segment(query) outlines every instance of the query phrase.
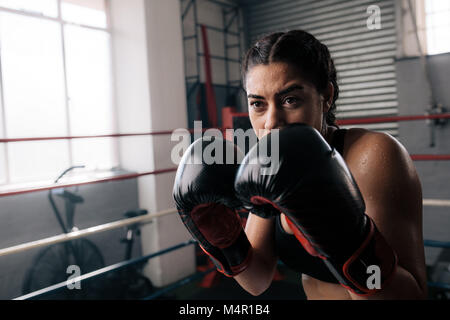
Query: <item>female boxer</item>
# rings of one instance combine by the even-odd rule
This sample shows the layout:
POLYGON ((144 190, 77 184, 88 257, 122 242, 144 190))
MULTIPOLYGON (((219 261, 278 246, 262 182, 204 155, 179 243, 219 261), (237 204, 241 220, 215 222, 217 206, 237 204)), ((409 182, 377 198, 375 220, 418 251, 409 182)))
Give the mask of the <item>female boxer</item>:
MULTIPOLYGON (((253 257, 247 269, 234 277, 242 287, 255 296, 263 292, 270 286, 278 258, 302 274, 303 287, 308 299, 421 299, 426 297, 426 279, 422 229, 422 199, 420 182, 413 164, 405 148, 396 140, 387 134, 356 128, 345 130, 338 127, 335 122, 336 101, 339 91, 334 64, 327 47, 310 34, 303 31, 291 31, 286 33, 274 33, 259 40, 248 50, 243 63, 243 79, 248 99, 249 116, 255 133, 260 139, 274 128, 282 129, 292 123, 304 123, 318 130, 325 140, 341 154, 361 192, 365 205, 365 212, 374 222, 378 229, 397 256, 397 267, 386 287, 371 295, 359 295, 341 285, 319 258, 309 255, 293 234, 292 226, 283 213, 269 219, 250 213, 246 225, 245 232, 253 249, 253 257)), ((319 202, 328 200, 319 197, 319 202)))

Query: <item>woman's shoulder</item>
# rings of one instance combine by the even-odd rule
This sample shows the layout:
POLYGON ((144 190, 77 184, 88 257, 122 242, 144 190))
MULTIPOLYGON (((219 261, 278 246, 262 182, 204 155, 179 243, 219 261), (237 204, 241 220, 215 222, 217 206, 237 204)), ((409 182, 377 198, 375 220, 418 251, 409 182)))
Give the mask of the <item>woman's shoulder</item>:
POLYGON ((387 133, 371 131, 366 129, 352 128, 347 131, 344 146, 344 158, 350 170, 353 174, 367 177, 370 176, 379 179, 381 174, 386 174, 405 178, 409 176, 413 180, 417 180, 417 174, 412 160, 406 148, 394 137, 387 133))
POLYGON ((355 178, 361 184, 360 188, 375 191, 374 189, 380 187, 383 191, 396 189, 401 185, 404 190, 420 189, 420 183, 418 175, 413 162, 406 148, 394 137, 389 134, 381 132, 376 132, 364 129, 353 128, 348 130, 345 143, 344 154, 344 159, 355 178))
POLYGON ((351 145, 356 143, 361 145, 362 144, 366 144, 369 142, 374 142, 374 140, 396 140, 394 137, 387 133, 360 128, 350 128, 346 130, 346 141, 349 141, 351 145))
POLYGON ((381 157, 385 159, 392 157, 401 157, 408 156, 408 153, 405 147, 393 136, 387 133, 370 130, 362 128, 351 128, 346 131, 344 146, 344 157, 347 161, 367 159, 367 157, 381 157))

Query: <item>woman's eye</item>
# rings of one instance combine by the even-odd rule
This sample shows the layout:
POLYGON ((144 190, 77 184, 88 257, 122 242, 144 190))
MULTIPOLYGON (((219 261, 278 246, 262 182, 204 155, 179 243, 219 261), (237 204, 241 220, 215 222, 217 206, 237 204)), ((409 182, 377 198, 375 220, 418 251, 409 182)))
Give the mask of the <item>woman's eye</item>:
POLYGON ((252 101, 254 102, 250 102, 250 104, 252 107, 257 108, 262 107, 262 103, 259 101, 252 101))
POLYGON ((297 103, 298 100, 295 98, 293 97, 289 97, 285 99, 284 102, 285 104, 289 104, 289 105, 297 103))

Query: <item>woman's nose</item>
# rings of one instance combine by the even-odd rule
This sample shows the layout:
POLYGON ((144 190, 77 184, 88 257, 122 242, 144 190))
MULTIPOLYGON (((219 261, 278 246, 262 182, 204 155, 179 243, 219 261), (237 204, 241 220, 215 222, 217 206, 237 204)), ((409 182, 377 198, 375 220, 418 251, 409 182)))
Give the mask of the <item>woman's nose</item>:
POLYGON ((284 116, 282 110, 280 110, 275 104, 271 104, 273 105, 270 105, 266 113, 264 128, 265 130, 271 132, 269 131, 273 129, 282 127, 284 124, 284 116))

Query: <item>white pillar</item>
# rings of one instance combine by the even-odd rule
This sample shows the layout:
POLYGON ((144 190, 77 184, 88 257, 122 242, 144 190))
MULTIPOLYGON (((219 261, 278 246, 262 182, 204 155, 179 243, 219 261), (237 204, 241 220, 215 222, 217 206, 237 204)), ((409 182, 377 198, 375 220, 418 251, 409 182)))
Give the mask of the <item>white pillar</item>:
MULTIPOLYGON (((111 0, 111 16, 113 39, 113 55, 115 75, 115 89, 118 118, 118 125, 120 133, 148 132, 152 130, 168 130, 187 127, 186 98, 184 76, 183 44, 179 0, 111 0)), ((143 172, 176 167, 170 157, 171 148, 176 143, 170 141, 170 135, 120 138, 120 164, 127 170, 143 172)), ((164 286, 195 272, 195 251, 192 245, 150 260, 145 269, 146 274, 156 286, 164 286)), ((142 227, 142 241, 143 255, 155 252, 187 240, 191 238, 181 222, 177 213, 157 219, 142 227)), ((172 197, 172 190, 175 172, 138 177, 139 200, 141 208, 147 208, 151 213, 175 207, 172 197)))

